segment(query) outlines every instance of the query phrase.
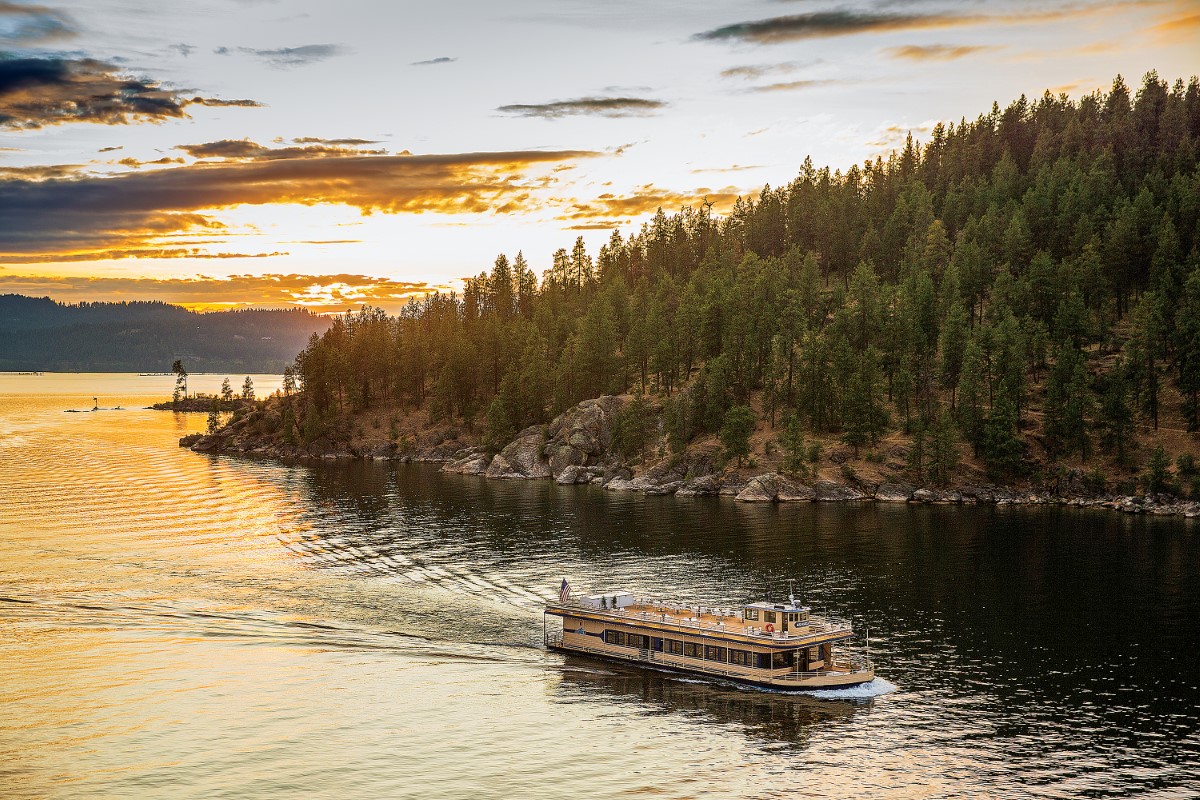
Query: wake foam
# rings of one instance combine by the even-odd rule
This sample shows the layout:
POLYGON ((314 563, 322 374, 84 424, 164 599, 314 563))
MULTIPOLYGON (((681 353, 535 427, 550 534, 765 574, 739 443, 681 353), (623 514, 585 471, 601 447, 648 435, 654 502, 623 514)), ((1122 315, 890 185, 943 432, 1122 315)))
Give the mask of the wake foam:
POLYGON ((805 691, 804 694, 823 699, 844 700, 870 699, 894 692, 898 687, 885 679, 876 677, 872 681, 851 687, 831 689, 817 689, 805 691))

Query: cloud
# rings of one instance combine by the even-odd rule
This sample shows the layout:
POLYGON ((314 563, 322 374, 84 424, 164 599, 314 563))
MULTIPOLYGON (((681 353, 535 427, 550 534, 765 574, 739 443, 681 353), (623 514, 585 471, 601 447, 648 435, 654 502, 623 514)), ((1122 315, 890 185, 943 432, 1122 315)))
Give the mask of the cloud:
POLYGON ((165 88, 155 81, 122 73, 116 66, 93 59, 31 58, 0 58, 0 129, 31 130, 64 123, 85 122, 113 125, 187 117, 185 109, 188 105, 257 105, 252 101, 242 100, 226 101, 200 97, 183 97, 179 91, 165 88))
POLYGON ((812 66, 820 62, 815 61, 804 64, 795 61, 775 64, 745 65, 728 68, 720 72, 720 76, 724 78, 750 80, 754 80, 770 74, 789 73, 806 66, 812 66))
POLYGON ((922 134, 930 132, 937 123, 937 120, 930 120, 916 125, 902 125, 894 123, 882 125, 873 133, 873 139, 866 143, 870 146, 890 150, 902 144, 910 134, 922 134))
POLYGON ((298 144, 321 144, 337 146, 347 146, 354 147, 372 144, 378 144, 379 140, 369 140, 358 138, 338 138, 330 139, 318 137, 299 137, 291 140, 298 144))
POLYGON ((104 153, 116 151, 123 149, 123 146, 117 145, 119 146, 109 146, 101 148, 96 152, 100 153, 104 153))
POLYGON ((763 168, 761 165, 743 165, 735 164, 727 167, 697 168, 690 170, 691 174, 718 173, 724 173, 744 171, 763 168))
POLYGON ((972 45, 953 45, 936 44, 932 45, 911 45, 887 48, 884 52, 892 58, 913 61, 949 61, 959 59, 977 53, 992 51, 998 49, 994 46, 972 45))
POLYGON ((0 293, 10 292, 34 296, 49 296, 61 302, 139 300, 161 300, 200 310, 224 308, 303 307, 320 312, 338 312, 365 304, 397 310, 412 296, 421 296, 439 288, 424 282, 401 281, 385 277, 351 274, 281 274, 242 275, 223 277, 196 276, 179 278, 58 276, 0 276, 0 293))
POLYGON ((589 151, 521 151, 418 155, 312 155, 277 158, 265 157, 256 143, 232 141, 213 144, 230 159, 153 170, 105 175, 82 175, 50 180, 22 179, 0 181, 0 263, 39 260, 108 258, 113 250, 143 250, 190 237, 226 235, 225 227, 210 211, 240 205, 286 204, 351 206, 365 213, 516 213, 530 210, 540 203, 534 195, 555 181, 553 177, 533 174, 536 170, 601 154, 589 151))
POLYGON ((76 29, 72 20, 62 12, 41 6, 21 4, 0 0, 0 44, 19 46, 25 46, 69 38, 76 34, 76 29))
POLYGON ((707 201, 718 211, 729 210, 741 193, 734 186, 715 191, 703 186, 691 192, 679 192, 662 189, 648 184, 638 188, 636 192, 624 195, 609 193, 602 194, 591 200, 578 200, 562 201, 564 212, 555 219, 574 223, 571 229, 605 229, 613 226, 614 222, 604 223, 600 220, 620 221, 655 212, 660 208, 672 210, 687 206, 696 208, 707 201))
MULTIPOLYGON (((207 143, 180 145, 175 148, 183 151, 193 158, 202 159, 209 159, 213 158, 234 161, 275 160, 283 159, 337 157, 372 155, 387 155, 387 150, 366 150, 324 143, 293 147, 269 148, 249 140, 221 140, 207 143)), ((309 138, 298 141, 325 141, 309 138)), ((362 140, 342 140, 346 141, 364 141, 362 140)))
POLYGON ((251 55, 261 59, 278 68, 289 68, 318 62, 347 52, 346 48, 335 44, 315 44, 296 47, 289 47, 266 49, 218 47, 213 52, 219 55, 230 55, 236 52, 251 55))
POLYGON ((666 107, 667 103, 661 101, 634 97, 585 97, 571 100, 559 101, 542 104, 517 104, 501 106, 495 110, 504 113, 524 117, 536 117, 548 119, 555 119, 568 116, 589 115, 616 117, 645 116, 666 107))
POLYGON ((246 107, 255 108, 264 107, 263 103, 257 101, 246 99, 240 99, 228 100, 195 96, 188 100, 188 104, 200 105, 210 107, 246 107))
POLYGON ((447 57, 443 56, 427 60, 412 62, 409 66, 423 66, 445 64, 457 61, 457 57, 447 57))
POLYGON ((707 41, 742 41, 764 44, 778 43, 813 38, 828 38, 863 33, 935 28, 966 24, 971 18, 954 15, 932 14, 891 14, 838 10, 807 13, 732 24, 696 34, 693 39, 707 41))
POLYGON ((1200 30, 1200 12, 1168 20, 1152 27, 1150 31, 1158 40, 1168 42, 1195 41, 1196 32, 1200 30))
POLYGON ((1010 14, 906 13, 884 13, 872 11, 844 10, 821 11, 731 24, 696 34, 691 39, 698 41, 728 41, 758 44, 774 44, 819 38, 830 38, 863 34, 918 30, 931 30, 987 24, 1014 25, 1040 24, 1122 12, 1145 7, 1146 3, 1132 0, 1125 2, 1068 5, 1056 9, 1018 11, 1010 14))
POLYGON ((849 85, 852 81, 833 79, 808 79, 776 83, 752 87, 745 91, 763 93, 793 91, 840 85, 849 85))

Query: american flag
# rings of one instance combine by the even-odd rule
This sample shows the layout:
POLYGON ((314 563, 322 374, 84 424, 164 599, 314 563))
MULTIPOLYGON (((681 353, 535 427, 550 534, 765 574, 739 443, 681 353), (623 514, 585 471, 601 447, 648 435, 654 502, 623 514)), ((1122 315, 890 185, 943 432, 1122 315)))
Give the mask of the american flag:
POLYGON ((571 598, 571 587, 565 578, 563 578, 559 593, 560 602, 565 603, 571 598))

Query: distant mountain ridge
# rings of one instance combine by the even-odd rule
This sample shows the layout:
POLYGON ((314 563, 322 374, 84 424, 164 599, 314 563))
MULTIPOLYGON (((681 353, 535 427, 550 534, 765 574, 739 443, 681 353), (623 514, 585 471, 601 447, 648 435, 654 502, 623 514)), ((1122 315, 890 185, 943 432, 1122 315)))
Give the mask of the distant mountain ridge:
POLYGON ((201 313, 160 301, 64 304, 50 299, 7 294, 0 296, 0 371, 96 371, 101 372, 168 371, 175 358, 182 358, 188 371, 281 372, 313 334, 325 332, 331 320, 304 310, 242 310, 201 313))

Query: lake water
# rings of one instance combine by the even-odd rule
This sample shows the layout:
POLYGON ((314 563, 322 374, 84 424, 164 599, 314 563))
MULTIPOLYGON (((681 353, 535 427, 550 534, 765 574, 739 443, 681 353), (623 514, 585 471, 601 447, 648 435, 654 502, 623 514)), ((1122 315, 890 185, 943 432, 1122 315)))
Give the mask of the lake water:
MULTIPOLYGON (((0 376, 0 796, 25 797, 759 798, 763 797, 1200 797, 1200 525, 1084 510, 819 504, 755 507, 724 499, 652 498, 597 489, 441 475, 435 467, 356 463, 301 466, 196 454, 176 447, 178 437, 203 428, 205 417, 139 410, 171 392, 170 376, 0 376), (770 590, 778 600, 795 577, 802 600, 868 628, 880 682, 866 692, 811 697, 747 691, 545 652, 540 598, 552 596, 564 575, 577 590, 618 586, 650 594, 731 605, 770 590), (128 410, 65 414, 93 404, 128 410)), ((222 376, 193 377, 192 388, 213 391, 222 376)), ((260 394, 279 378, 257 377, 260 394)))

